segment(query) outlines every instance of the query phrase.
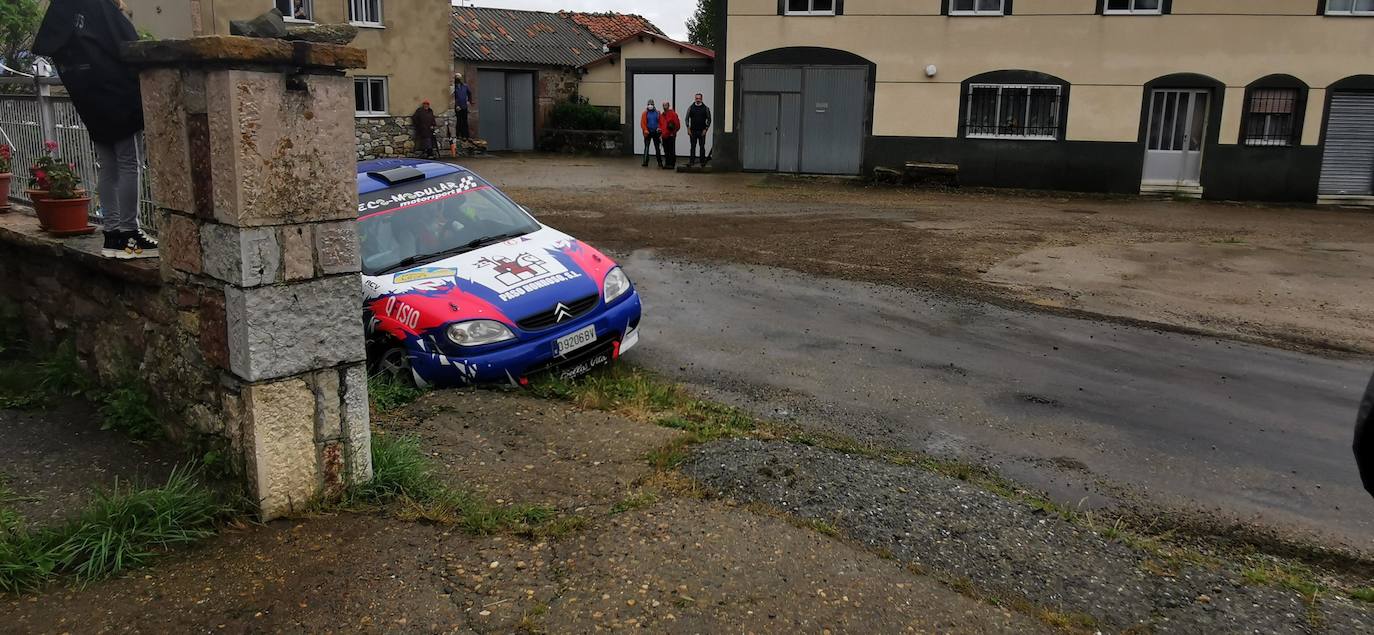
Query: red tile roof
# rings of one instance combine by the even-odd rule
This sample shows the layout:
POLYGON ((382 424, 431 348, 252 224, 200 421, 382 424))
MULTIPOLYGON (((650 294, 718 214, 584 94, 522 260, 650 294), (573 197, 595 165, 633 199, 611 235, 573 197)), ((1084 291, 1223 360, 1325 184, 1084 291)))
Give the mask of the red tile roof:
POLYGON ((646 31, 660 35, 664 35, 661 30, 644 17, 636 14, 570 12, 561 12, 578 24, 586 28, 605 43, 615 42, 636 34, 646 31))

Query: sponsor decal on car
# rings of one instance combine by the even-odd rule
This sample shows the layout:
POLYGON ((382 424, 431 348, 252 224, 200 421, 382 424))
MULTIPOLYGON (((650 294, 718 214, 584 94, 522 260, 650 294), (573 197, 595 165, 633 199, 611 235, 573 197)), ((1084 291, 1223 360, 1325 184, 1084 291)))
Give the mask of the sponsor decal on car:
POLYGON ((457 269, 448 267, 423 267, 395 274, 393 277, 393 283, 398 284, 405 284, 435 279, 446 279, 453 278, 458 274, 457 269))

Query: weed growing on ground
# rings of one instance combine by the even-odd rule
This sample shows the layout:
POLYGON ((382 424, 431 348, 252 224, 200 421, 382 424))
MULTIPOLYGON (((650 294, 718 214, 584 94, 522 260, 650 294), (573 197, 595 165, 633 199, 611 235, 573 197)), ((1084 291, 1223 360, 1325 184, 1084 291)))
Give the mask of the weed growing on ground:
POLYGON ((633 495, 629 496, 613 505, 610 511, 612 515, 620 514, 644 508, 652 505, 658 501, 659 497, 657 493, 650 491, 642 491, 633 495))
POLYGON ((0 591, 15 593, 38 589, 57 576, 69 575, 84 583, 108 577, 144 564, 165 548, 197 541, 215 534, 216 526, 234 510, 220 502, 216 494, 200 485, 195 468, 177 468, 163 486, 144 489, 116 485, 112 491, 102 493, 75 519, 58 527, 30 530, 22 527, 22 519, 16 521, 13 528, 0 536, 0 591))
POLYGON ((415 386, 381 374, 369 376, 368 385, 369 394, 373 407, 379 412, 387 412, 408 405, 421 397, 425 391, 415 386))
POLYGON ((1299 593, 1310 603, 1315 602, 1316 598, 1327 591, 1326 587, 1318 580, 1310 568, 1290 562, 1266 561, 1257 563, 1243 570, 1242 577, 1247 583, 1254 585, 1279 586, 1299 593))
POLYGON ((338 503, 317 505, 318 511, 327 511, 331 508, 360 511, 383 510, 407 520, 422 520, 456 526, 468 533, 479 535, 506 533, 535 537, 560 537, 585 527, 586 519, 576 516, 559 515, 553 508, 536 505, 496 505, 474 494, 451 487, 438 478, 434 464, 424 453, 419 440, 415 437, 378 434, 372 438, 373 479, 349 488, 338 503))
POLYGON ((152 398, 148 390, 136 375, 129 374, 120 377, 113 388, 97 390, 95 396, 102 419, 102 430, 114 430, 125 434, 136 441, 148 441, 161 438, 163 431, 152 404, 152 398))
POLYGON ((26 410, 40 407, 47 403, 48 393, 34 365, 20 360, 6 360, 0 367, 0 409, 26 410))
POLYGON ((1355 600, 1368 603, 1374 603, 1374 587, 1362 587, 1353 590, 1349 594, 1350 597, 1355 600))

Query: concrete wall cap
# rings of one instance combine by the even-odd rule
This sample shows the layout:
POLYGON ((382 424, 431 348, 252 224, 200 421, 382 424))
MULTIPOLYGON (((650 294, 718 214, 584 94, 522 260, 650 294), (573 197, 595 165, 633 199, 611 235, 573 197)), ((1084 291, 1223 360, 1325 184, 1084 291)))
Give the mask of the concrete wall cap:
POLYGON ((213 35, 184 39, 150 40, 125 43, 120 54, 126 62, 138 66, 174 66, 197 65, 239 68, 269 66, 282 66, 299 68, 305 70, 340 70, 366 68, 368 55, 365 50, 351 46, 235 36, 213 35))

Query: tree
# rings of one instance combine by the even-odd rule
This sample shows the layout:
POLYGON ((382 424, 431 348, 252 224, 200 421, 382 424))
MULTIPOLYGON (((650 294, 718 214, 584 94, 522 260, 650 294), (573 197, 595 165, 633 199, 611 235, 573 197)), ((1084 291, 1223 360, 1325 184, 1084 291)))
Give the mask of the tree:
POLYGON ((719 51, 723 45, 722 36, 723 28, 721 12, 722 5, 724 0, 698 0, 697 7, 693 15, 686 23, 690 43, 719 51))
POLYGON ((3 0, 0 4, 0 58, 9 66, 18 70, 25 70, 29 60, 20 60, 18 54, 28 49, 37 30, 42 16, 39 0, 3 0))

